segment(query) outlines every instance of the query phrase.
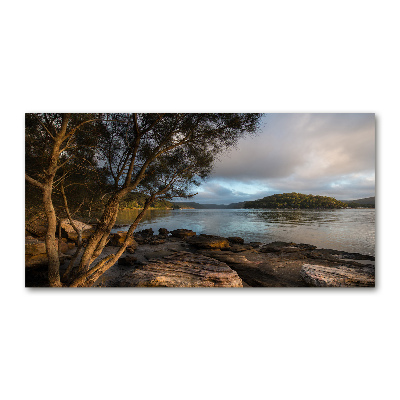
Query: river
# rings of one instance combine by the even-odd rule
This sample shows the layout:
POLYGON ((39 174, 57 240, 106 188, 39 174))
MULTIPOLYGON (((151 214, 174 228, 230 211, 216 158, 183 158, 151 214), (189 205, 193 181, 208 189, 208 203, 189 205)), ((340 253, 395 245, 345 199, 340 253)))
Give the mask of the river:
MULTIPOLYGON (((312 244, 320 248, 327 248, 375 256, 375 209, 300 210, 261 210, 239 209, 197 209, 193 210, 148 210, 137 230, 152 228, 157 235, 159 227, 171 230, 182 228, 193 230, 198 234, 206 233, 225 237, 236 236, 244 238, 246 242, 255 241, 266 243, 277 241, 312 244)), ((138 210, 124 210, 119 213, 116 224, 130 224, 138 214, 138 210)), ((127 230, 128 226, 112 230, 127 230)))

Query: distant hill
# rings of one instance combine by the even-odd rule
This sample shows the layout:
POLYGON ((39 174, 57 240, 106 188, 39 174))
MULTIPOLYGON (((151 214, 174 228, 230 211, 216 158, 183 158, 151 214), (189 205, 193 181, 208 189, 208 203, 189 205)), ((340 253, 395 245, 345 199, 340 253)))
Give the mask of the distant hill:
POLYGON ((236 203, 232 203, 228 205, 222 204, 202 204, 194 202, 173 202, 173 206, 176 207, 184 208, 205 209, 232 209, 243 208, 244 204, 244 202, 236 203))
POLYGON ((367 197, 369 198, 365 198, 354 200, 341 200, 342 202, 349 203, 355 203, 363 205, 375 205, 375 197, 367 197))
POLYGON ((332 197, 313 195, 307 195, 293 192, 291 193, 275 194, 258 200, 245 202, 244 208, 261 209, 326 209, 345 208, 347 207, 347 203, 342 202, 332 197))

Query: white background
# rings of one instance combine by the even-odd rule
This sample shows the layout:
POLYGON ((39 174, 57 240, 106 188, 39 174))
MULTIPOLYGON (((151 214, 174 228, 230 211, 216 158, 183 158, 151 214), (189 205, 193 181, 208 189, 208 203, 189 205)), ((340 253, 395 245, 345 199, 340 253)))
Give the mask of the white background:
POLYGON ((2 41, 1 81, 2 245, 1 303, 2 307, 0 393, 4 399, 175 399, 389 399, 398 398, 399 325, 398 297, 398 181, 399 105, 398 12, 393 1, 245 1, 147 1, 77 1, 59 2, 39 1, 13 1, 2 5, 0 30, 2 41), (377 123, 377 289, 331 290, 327 289, 169 290, 53 290, 24 288, 23 248, 24 200, 24 112, 109 111, 342 112, 376 112, 377 123))

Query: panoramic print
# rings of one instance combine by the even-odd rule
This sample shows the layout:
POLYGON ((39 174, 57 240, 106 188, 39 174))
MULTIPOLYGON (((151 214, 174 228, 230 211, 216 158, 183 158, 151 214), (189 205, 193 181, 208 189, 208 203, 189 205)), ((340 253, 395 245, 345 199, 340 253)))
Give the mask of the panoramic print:
POLYGON ((375 115, 368 113, 123 113, 26 113, 25 119, 25 287, 32 287, 320 287, 375 287, 375 115))

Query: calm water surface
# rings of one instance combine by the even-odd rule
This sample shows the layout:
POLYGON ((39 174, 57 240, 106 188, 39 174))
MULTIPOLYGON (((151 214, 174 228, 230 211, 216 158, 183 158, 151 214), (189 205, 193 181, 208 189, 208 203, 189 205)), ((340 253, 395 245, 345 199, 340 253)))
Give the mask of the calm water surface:
MULTIPOLYGON (((327 248, 371 255, 375 255, 375 209, 314 210, 272 210, 218 209, 200 210, 149 210, 137 230, 152 228, 157 234, 159 228, 166 228, 170 230, 182 228, 193 230, 198 234, 204 233, 222 236, 241 236, 246 242, 253 241, 259 241, 265 243, 276 241, 291 241, 297 243, 305 243, 315 245, 320 248, 327 248)), ((117 224, 130 224, 138 214, 138 210, 123 210, 118 215, 117 224)), ((126 226, 117 230, 128 230, 126 226)))

